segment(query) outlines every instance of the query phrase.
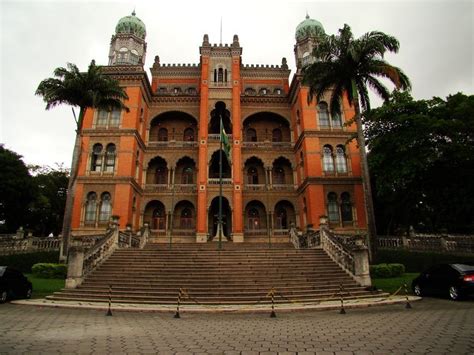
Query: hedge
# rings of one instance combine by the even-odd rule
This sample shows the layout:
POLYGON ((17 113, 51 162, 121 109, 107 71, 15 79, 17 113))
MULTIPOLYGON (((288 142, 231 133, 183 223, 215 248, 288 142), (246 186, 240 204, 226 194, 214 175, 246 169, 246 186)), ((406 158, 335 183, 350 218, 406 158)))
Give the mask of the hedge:
POLYGON ((32 273, 36 276, 40 278, 66 278, 67 272, 67 267, 65 264, 45 263, 38 263, 32 266, 32 273))
POLYGON ((410 251, 404 250, 383 250, 379 249, 377 252, 377 256, 376 263, 399 263, 404 265, 406 269, 406 272, 420 272, 435 264, 446 263, 451 263, 474 262, 474 255, 467 255, 451 254, 431 252, 410 251))
POLYGON ((403 264, 394 263, 392 264, 386 264, 370 265, 370 273, 371 277, 378 278, 389 278, 398 277, 403 275, 405 271, 405 268, 403 264))
POLYGON ((4 255, 0 255, 0 266, 9 266, 21 271, 25 273, 30 273, 33 265, 39 263, 57 263, 59 259, 59 251, 46 251, 40 252, 18 254, 4 255))

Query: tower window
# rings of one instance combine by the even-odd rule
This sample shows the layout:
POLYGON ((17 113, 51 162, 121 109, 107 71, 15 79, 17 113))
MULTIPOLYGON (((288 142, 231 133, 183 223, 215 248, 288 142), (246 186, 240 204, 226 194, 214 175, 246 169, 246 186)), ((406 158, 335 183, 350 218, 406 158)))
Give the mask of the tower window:
POLYGON ((115 109, 109 110, 99 109, 97 115, 96 126, 101 127, 118 127, 120 124, 121 113, 121 109, 117 108, 113 108, 115 109))
POLYGON ((328 201, 328 217, 330 222, 333 222, 338 223, 340 219, 339 218, 339 210, 337 201, 337 197, 336 193, 332 192, 330 192, 327 197, 328 201))
POLYGON ((345 153, 344 148, 342 145, 338 145, 336 148, 336 171, 339 173, 346 173, 347 171, 347 165, 345 153))
POLYGON ((324 102, 320 102, 318 105, 319 124, 321 128, 326 128, 330 126, 329 117, 328 105, 324 102))
POLYGON ((333 153, 332 147, 326 144, 323 148, 323 171, 326 172, 334 172, 334 168, 333 153))
POLYGON ((93 147, 92 151, 91 160, 91 171, 98 172, 100 172, 102 168, 103 152, 102 153, 103 148, 102 144, 95 144, 93 147))

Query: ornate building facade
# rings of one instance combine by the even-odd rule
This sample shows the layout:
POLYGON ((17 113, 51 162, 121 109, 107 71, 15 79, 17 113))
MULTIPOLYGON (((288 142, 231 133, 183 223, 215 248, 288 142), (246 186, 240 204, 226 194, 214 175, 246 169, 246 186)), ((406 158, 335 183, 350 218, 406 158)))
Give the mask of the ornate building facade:
POLYGON ((308 88, 302 85, 301 68, 312 61, 311 52, 317 44, 316 33, 324 28, 319 22, 308 17, 296 28, 294 52, 297 65, 293 79, 289 81, 290 70, 284 57, 279 65, 244 65, 238 35, 228 44, 211 44, 207 35, 203 36, 198 64, 163 64, 157 55, 151 70, 151 83, 143 66, 146 54, 146 26, 133 12, 119 21, 111 41, 108 66, 103 67, 103 72, 119 81, 128 94, 128 112, 91 110, 86 113, 82 135, 82 152, 73 212, 73 234, 80 235, 103 229, 113 215, 118 216, 121 229, 129 226, 136 231, 148 221, 155 242, 168 242, 170 237, 176 242, 206 242, 216 235, 219 188, 219 139, 220 117, 232 144, 230 161, 223 157, 223 193, 224 235, 234 242, 288 241, 288 228, 293 224, 303 230, 319 223, 319 217, 326 214, 332 228, 344 230, 366 229, 366 221, 359 155, 356 141, 349 138, 357 131, 354 123, 346 124, 355 114, 344 97, 342 115, 331 116, 327 101, 308 102, 308 88))

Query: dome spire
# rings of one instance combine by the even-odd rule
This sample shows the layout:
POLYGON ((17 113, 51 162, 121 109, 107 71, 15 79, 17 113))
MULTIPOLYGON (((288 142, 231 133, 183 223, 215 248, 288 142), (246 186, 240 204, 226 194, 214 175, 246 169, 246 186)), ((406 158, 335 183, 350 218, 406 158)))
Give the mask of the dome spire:
POLYGON ((134 7, 132 14, 132 16, 136 16, 136 12, 134 7))
POLYGON ((304 18, 309 19, 310 17, 307 10, 306 11, 306 17, 304 18))

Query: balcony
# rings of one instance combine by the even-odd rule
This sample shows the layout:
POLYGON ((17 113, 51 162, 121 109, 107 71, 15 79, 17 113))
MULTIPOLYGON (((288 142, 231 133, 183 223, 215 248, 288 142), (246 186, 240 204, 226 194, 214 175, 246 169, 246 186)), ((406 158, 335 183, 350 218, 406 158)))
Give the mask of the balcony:
MULTIPOLYGON (((208 142, 220 142, 220 134, 208 134, 208 142)), ((232 134, 227 134, 227 136, 230 142, 232 141, 232 134)))
POLYGON ((177 184, 173 185, 163 184, 146 184, 144 187, 144 192, 147 193, 169 193, 173 192, 178 193, 195 193, 197 190, 196 184, 177 184))
POLYGON ((293 146, 293 142, 279 142, 263 141, 259 141, 255 142, 243 141, 242 144, 243 148, 254 149, 278 150, 291 150, 293 146))
MULTIPOLYGON (((211 185, 219 185, 220 183, 220 179, 218 178, 209 178, 208 180, 208 184, 211 185)), ((222 178, 222 184, 225 185, 232 185, 232 179, 230 178, 222 178)))
POLYGON ((147 144, 149 148, 180 148, 197 148, 198 146, 198 142, 196 141, 180 141, 171 140, 167 141, 151 141, 147 144))

